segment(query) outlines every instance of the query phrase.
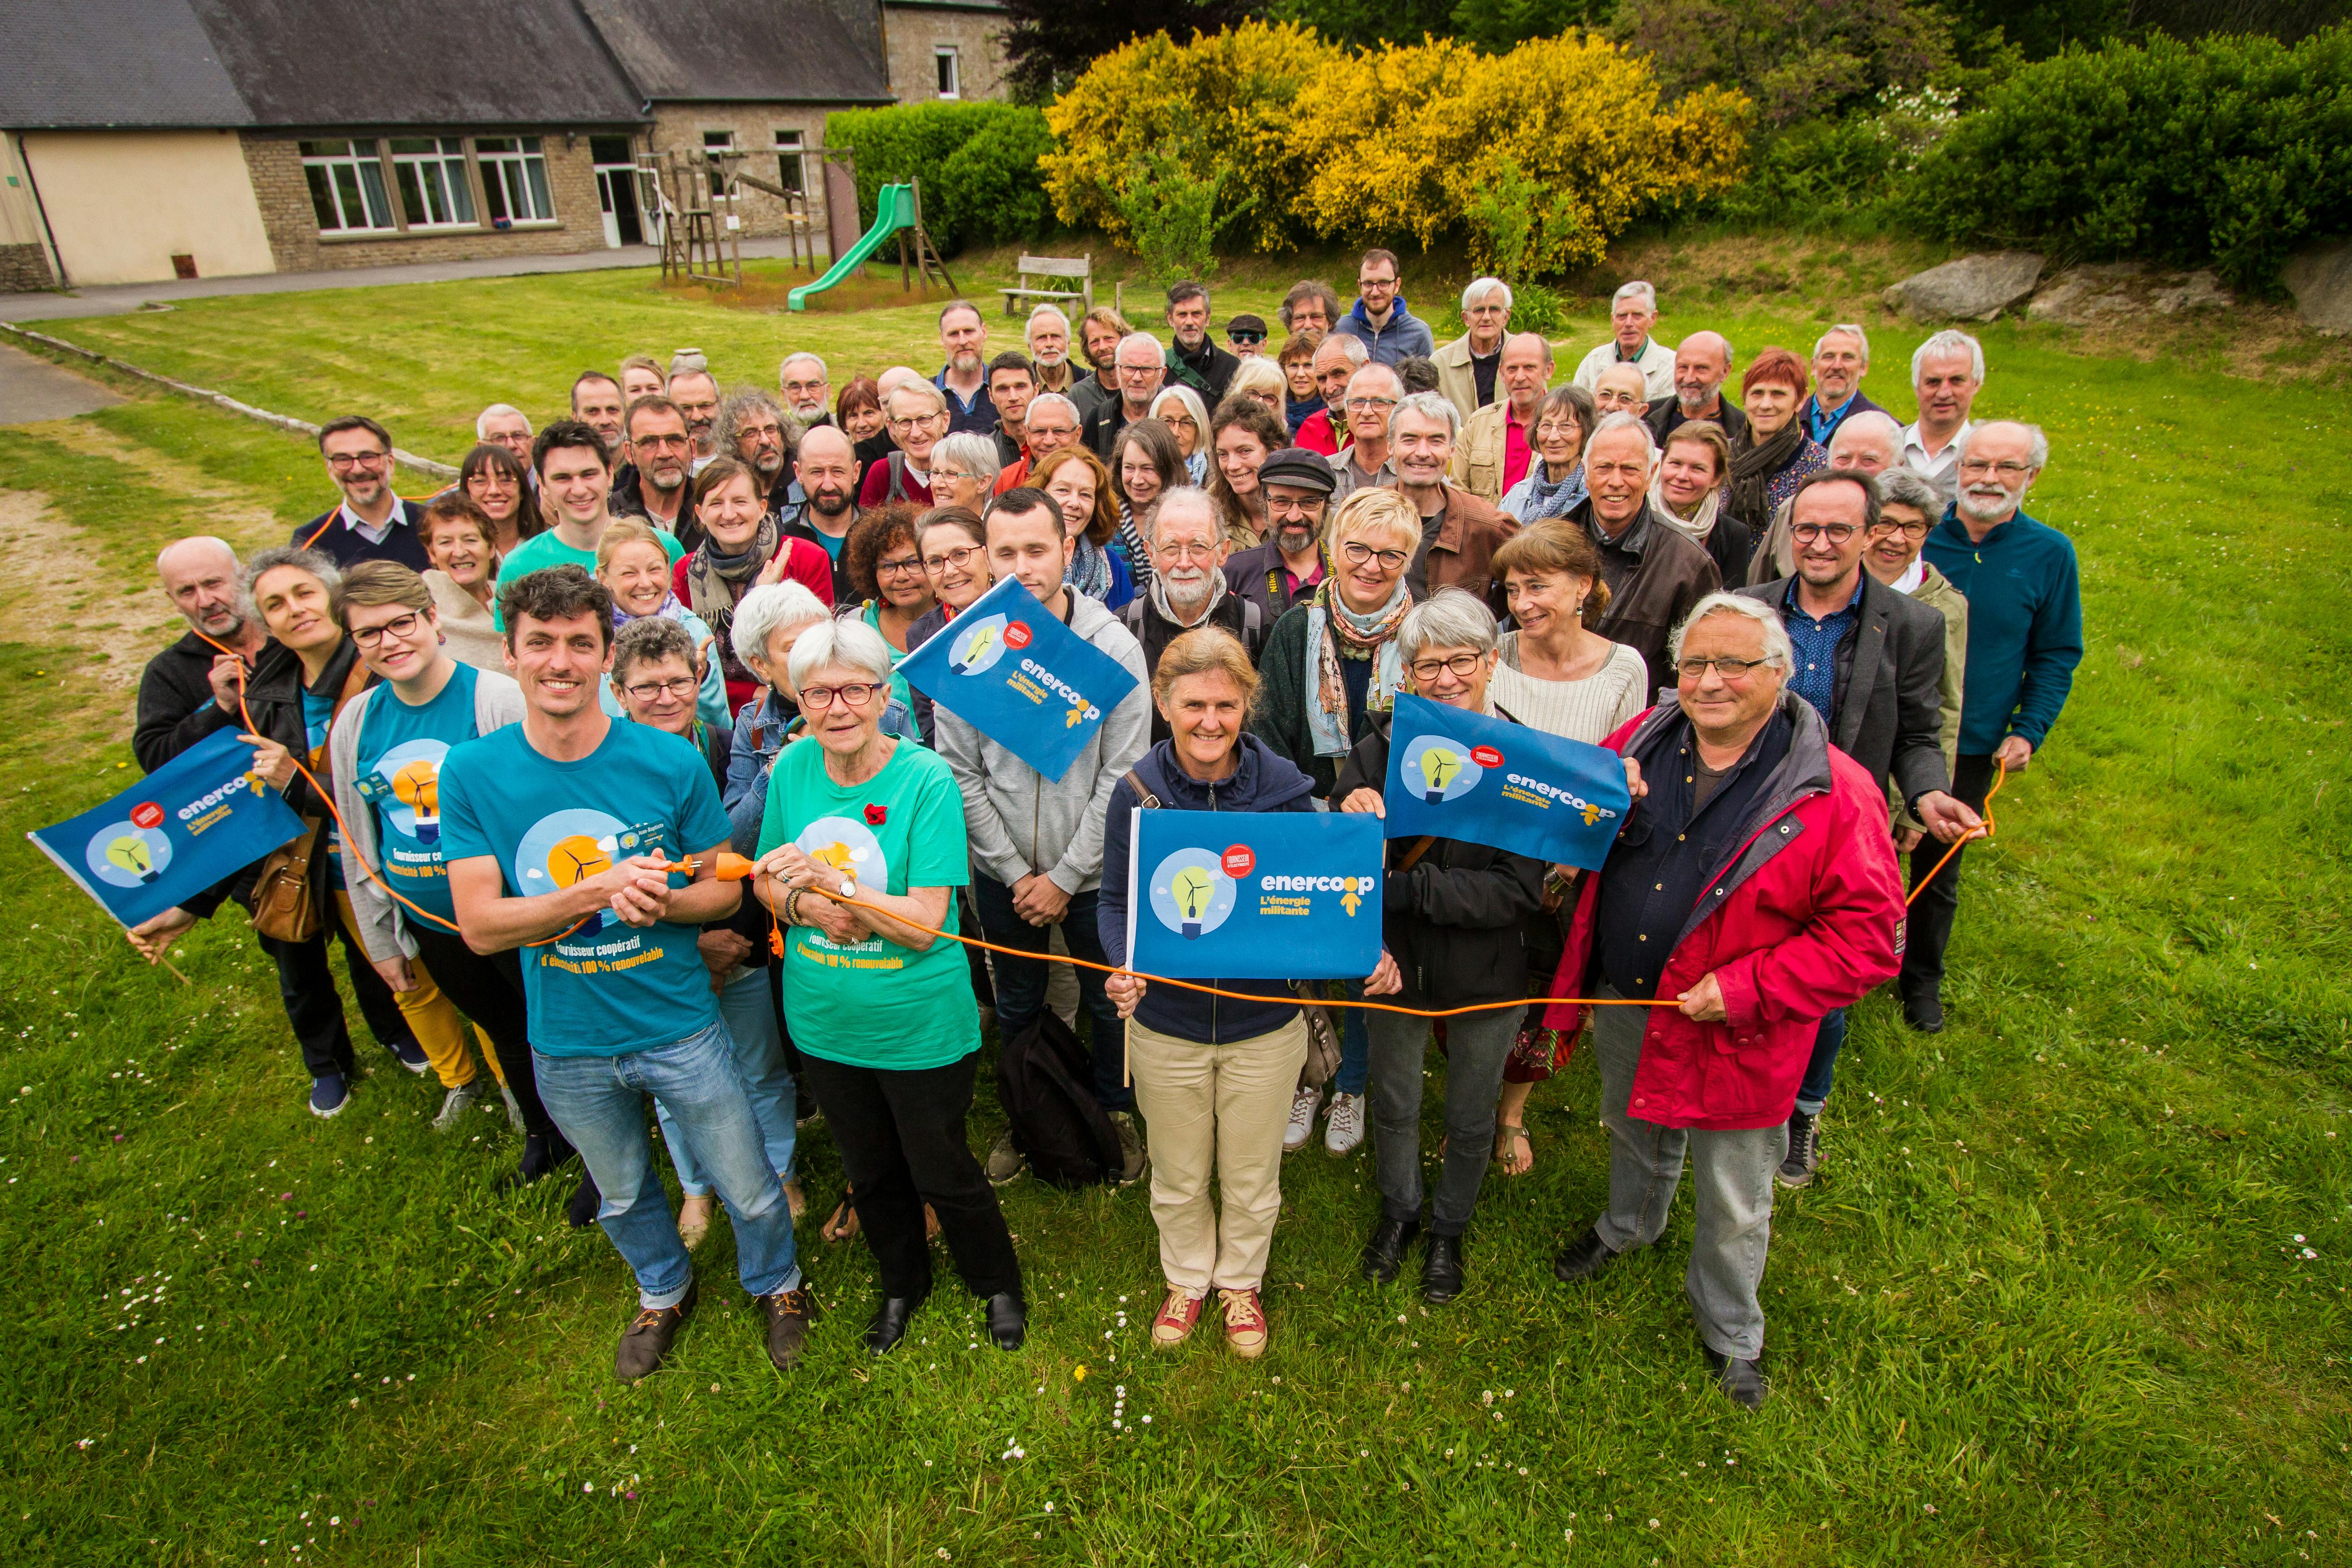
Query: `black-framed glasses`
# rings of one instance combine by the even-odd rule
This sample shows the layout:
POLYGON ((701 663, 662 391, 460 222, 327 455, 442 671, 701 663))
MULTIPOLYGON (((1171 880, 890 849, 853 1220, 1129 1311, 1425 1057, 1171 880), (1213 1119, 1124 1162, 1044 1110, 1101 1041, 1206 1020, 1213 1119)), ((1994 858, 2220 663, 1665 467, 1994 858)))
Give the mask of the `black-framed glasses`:
POLYGON ((335 454, 325 458, 326 465, 334 472, 345 472, 356 468, 373 468, 386 462, 389 454, 382 451, 368 451, 347 454, 335 454))
POLYGON ((1808 543, 1825 539, 1832 544, 1842 545, 1852 541, 1859 531, 1855 525, 1839 523, 1835 524, 1790 524, 1790 537, 1797 542, 1808 543))
POLYGON ((404 639, 415 633, 424 619, 423 612, 412 611, 376 626, 353 629, 351 634, 353 640, 359 647, 370 648, 376 647, 385 636, 404 639))
POLYGON ((824 710, 832 707, 836 699, 852 709, 863 709, 875 699, 875 695, 887 689, 887 685, 872 683, 850 683, 836 687, 803 688, 800 692, 800 706, 806 710, 824 710))
POLYGON ((1931 531, 1931 525, 1925 520, 1908 522, 1890 518, 1885 518, 1870 527, 1869 532, 1872 537, 1878 537, 1899 532, 1907 538, 1924 540, 1931 531))
POLYGON ((1425 685, 1434 681, 1441 672, 1449 672, 1459 679, 1467 680, 1485 664, 1487 655, 1465 652, 1444 659, 1416 660, 1409 666, 1410 673, 1417 685, 1425 685))
POLYGON ((639 702, 652 702, 666 696, 678 700, 690 699, 698 693, 700 682, 692 677, 678 677, 662 680, 630 684, 625 689, 630 697, 639 702))
POLYGON ((1752 670, 1768 666, 1772 662, 1768 659, 1748 659, 1734 658, 1690 658, 1677 661, 1676 668, 1678 674, 1685 679, 1696 680, 1702 679, 1711 666, 1727 680, 1740 680, 1752 670))
POLYGON ((1318 519, 1326 502, 1320 500, 1294 497, 1276 497, 1268 492, 1266 503, 1269 515, 1294 516, 1310 519, 1318 519))
POLYGON ((966 567, 974 557, 984 553, 982 547, 975 545, 958 548, 923 558, 921 564, 925 571, 937 575, 949 568, 961 569, 966 567))
POLYGON ((923 569, 923 562, 915 556, 879 561, 876 565, 877 576, 919 574, 923 569))
POLYGON ((1376 561, 1384 571, 1400 571, 1410 558, 1410 552, 1392 550, 1377 551, 1359 541, 1348 541, 1341 545, 1341 555, 1350 564, 1359 566, 1376 561))

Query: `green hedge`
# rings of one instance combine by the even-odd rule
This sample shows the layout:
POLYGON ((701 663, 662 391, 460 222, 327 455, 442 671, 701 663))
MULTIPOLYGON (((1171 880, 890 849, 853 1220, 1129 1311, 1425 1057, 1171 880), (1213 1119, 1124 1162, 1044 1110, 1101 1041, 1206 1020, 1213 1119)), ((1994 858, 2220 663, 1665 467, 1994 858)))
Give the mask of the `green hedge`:
POLYGON ((972 243, 1031 239, 1054 228, 1051 203, 1045 194, 1037 162, 1053 145, 1042 110, 1003 103, 929 103, 884 109, 839 111, 827 117, 826 145, 853 150, 862 216, 869 222, 881 186, 920 177, 924 224, 941 251, 951 254, 972 243))
POLYGON ((1927 227, 1955 241, 2044 245, 2085 257, 2139 257, 2183 266, 2210 265, 2236 285, 2269 288, 2287 255, 2312 238, 2352 232, 2352 28, 2337 26, 2289 48, 2267 37, 2212 37, 2189 44, 2160 37, 2145 45, 2073 51, 2023 68, 1996 89, 1920 162, 1906 184, 1905 206, 1927 227))

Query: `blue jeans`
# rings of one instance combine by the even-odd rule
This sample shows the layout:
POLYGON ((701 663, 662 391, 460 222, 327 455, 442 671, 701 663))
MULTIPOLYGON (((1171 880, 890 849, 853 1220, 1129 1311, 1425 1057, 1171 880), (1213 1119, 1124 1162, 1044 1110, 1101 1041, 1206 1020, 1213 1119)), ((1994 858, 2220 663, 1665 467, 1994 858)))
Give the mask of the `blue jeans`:
MULTIPOLYGON (((719 1007, 771 1167, 787 1180, 795 1173, 796 1089, 785 1061, 766 975, 761 968, 739 968, 719 994, 719 1007)), ((656 1118, 685 1195, 709 1197, 713 1185, 667 1105, 656 1100, 656 1118)))
POLYGON ((1847 1033, 1847 1012, 1841 1007, 1822 1017, 1804 1077, 1798 1090, 1795 1107, 1808 1116, 1817 1116, 1824 1106, 1833 1085, 1835 1063, 1847 1033))
MULTIPOLYGON (((1105 976, 1099 970, 1076 969, 1083 1009, 1092 1018, 1091 1048, 1095 1097, 1106 1112, 1131 1110, 1133 1094, 1125 1083, 1124 1024, 1105 991, 1105 976)), ((1036 1020, 1045 1012, 1048 961, 1014 958, 995 954, 995 1003, 1000 1039, 1010 1039, 1036 1020)), ((971 887, 986 941, 1042 954, 1049 951, 1051 928, 1031 925, 1014 910, 1011 889, 975 868, 971 887)), ((1097 924, 1097 891, 1072 895, 1060 926, 1071 956, 1097 963, 1108 963, 1097 924)))
POLYGON ((533 1049, 540 1097, 558 1128, 580 1153, 602 1196, 599 1223, 637 1278, 642 1308, 676 1306, 693 1282, 691 1264, 653 1162, 643 1102, 649 1094, 694 1143, 730 1213, 737 1246, 740 1282, 754 1296, 797 1288, 801 1279, 788 1205, 774 1168, 768 1163, 745 1082, 722 1023, 674 1044, 614 1057, 551 1057, 533 1049))

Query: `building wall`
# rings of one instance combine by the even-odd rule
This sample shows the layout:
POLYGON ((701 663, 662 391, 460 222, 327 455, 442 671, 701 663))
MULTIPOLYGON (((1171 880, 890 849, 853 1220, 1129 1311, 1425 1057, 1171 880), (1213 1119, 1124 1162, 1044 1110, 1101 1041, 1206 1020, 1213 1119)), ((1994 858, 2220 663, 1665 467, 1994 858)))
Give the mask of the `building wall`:
MULTIPOLYGON (((778 130, 799 130, 805 148, 822 146, 826 115, 836 105, 663 102, 656 105, 652 143, 656 153, 696 153, 704 149, 706 132, 733 132, 736 149, 747 153, 741 171, 777 184, 780 171, 773 138, 778 130)), ((785 203, 764 192, 740 186, 735 210, 743 222, 740 233, 745 237, 782 236, 789 231, 785 203)), ((818 252, 827 251, 821 174, 815 158, 803 158, 802 166, 818 252)))
POLYGON ((46 237, 29 180, 19 160, 14 136, 0 138, 0 292, 14 292, 49 288, 55 283, 46 237))
MULTIPOLYGON (((556 220, 499 231, 485 225, 472 229, 368 235, 347 238, 320 234, 296 136, 247 132, 242 136, 243 157, 278 270, 300 271, 515 256, 567 254, 602 248, 606 246, 587 132, 570 136, 561 131, 540 131, 541 141, 556 220)), ((477 215, 486 212, 477 174, 474 201, 477 215)), ((446 127, 431 132, 443 135, 467 133, 446 127)))
POLYGON ((38 189, 68 282, 87 286, 173 279, 173 254, 191 255, 200 277, 265 273, 277 269, 272 249, 234 132, 167 132, 78 131, 24 134, 24 157, 38 189))
POLYGON ((939 101, 934 50, 940 46, 954 46, 959 51, 961 100, 1002 98, 1005 66, 1003 40, 1006 24, 1002 12, 885 4, 883 10, 891 89, 901 103, 939 101))

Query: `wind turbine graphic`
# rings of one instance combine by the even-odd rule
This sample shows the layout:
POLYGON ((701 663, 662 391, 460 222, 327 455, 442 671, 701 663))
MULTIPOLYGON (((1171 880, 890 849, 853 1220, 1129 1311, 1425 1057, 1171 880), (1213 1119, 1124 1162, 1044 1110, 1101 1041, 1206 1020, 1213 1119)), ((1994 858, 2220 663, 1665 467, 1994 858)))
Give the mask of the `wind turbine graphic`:
POLYGON ((1203 919, 1214 889, 1214 879, 1207 868, 1195 866, 1182 868, 1171 878, 1171 891, 1183 918, 1180 933, 1189 941, 1202 935, 1203 919))
POLYGON ((1424 800, 1432 805, 1443 803, 1447 782, 1462 771, 1462 757, 1445 747, 1433 744, 1423 752, 1420 763, 1425 784, 1424 800))

